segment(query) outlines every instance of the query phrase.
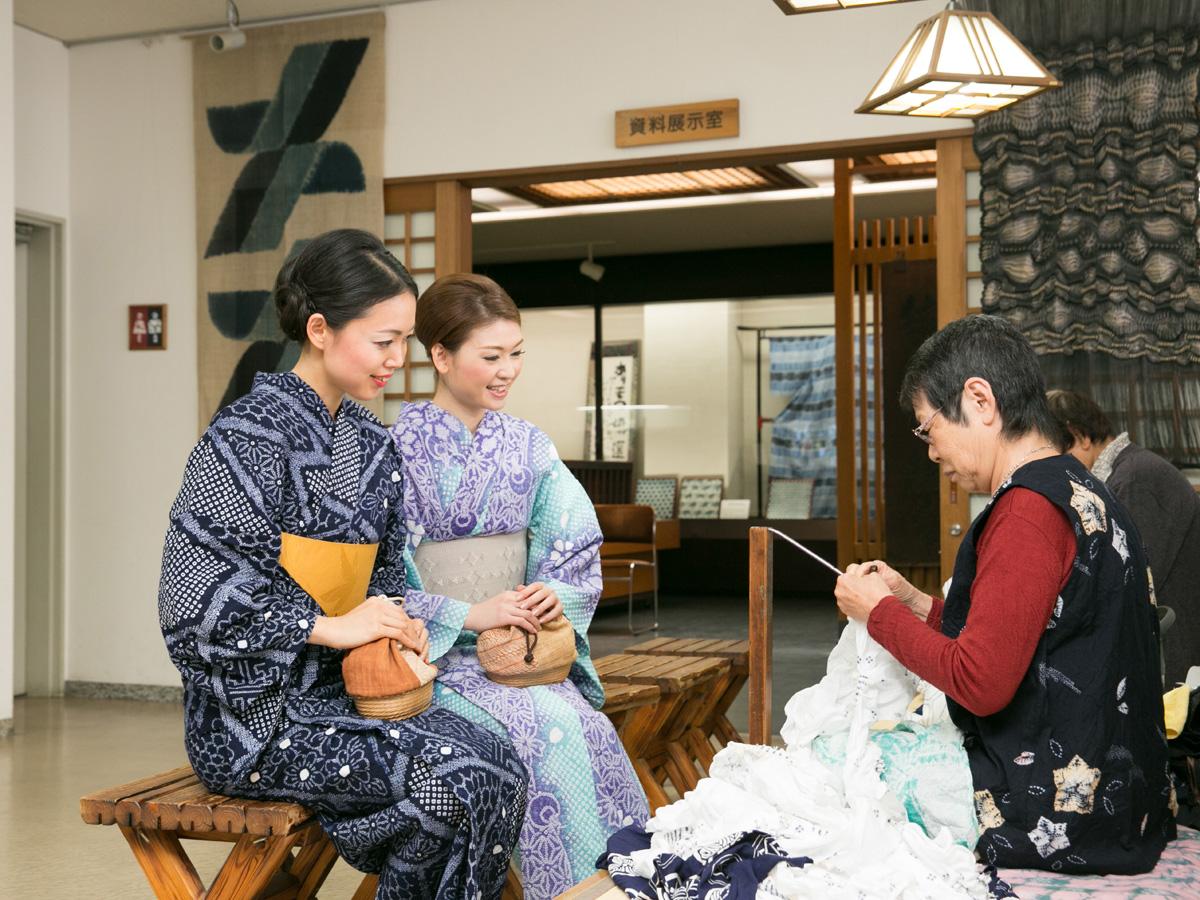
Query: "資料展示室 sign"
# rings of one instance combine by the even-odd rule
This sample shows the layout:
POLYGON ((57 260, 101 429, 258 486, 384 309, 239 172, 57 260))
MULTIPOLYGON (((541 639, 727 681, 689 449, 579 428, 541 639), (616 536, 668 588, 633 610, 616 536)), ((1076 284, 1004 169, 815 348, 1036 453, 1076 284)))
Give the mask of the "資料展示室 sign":
POLYGON ((739 133, 739 102, 736 98, 712 101, 617 111, 615 115, 615 140, 617 148, 654 144, 736 137, 739 133))

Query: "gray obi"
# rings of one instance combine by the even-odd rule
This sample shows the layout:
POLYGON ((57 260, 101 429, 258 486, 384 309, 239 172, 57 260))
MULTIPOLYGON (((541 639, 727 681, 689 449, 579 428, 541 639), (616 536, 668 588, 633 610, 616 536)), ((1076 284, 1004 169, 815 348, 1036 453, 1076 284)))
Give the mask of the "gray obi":
POLYGON ((425 593, 440 595, 471 604, 478 603, 504 591, 513 590, 520 584, 525 583, 528 547, 528 532, 524 530, 511 534, 471 537, 439 542, 424 540, 415 548, 414 559, 425 593))

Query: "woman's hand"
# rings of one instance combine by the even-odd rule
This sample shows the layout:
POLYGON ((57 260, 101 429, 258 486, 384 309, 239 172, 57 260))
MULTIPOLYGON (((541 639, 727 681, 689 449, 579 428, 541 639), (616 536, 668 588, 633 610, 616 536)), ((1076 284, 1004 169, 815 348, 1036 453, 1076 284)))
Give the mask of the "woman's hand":
POLYGON ((883 560, 873 560, 856 565, 852 565, 847 568, 847 574, 864 574, 872 568, 883 578, 891 594, 897 598, 922 619, 926 618, 932 606, 930 597, 918 589, 883 560))
POLYGON ((529 585, 518 585, 517 589, 521 606, 534 614, 542 624, 550 622, 563 613, 563 605, 555 591, 540 582, 529 585))
POLYGON ((839 610, 849 618, 865 623, 871 612, 883 598, 893 593, 882 575, 878 572, 870 572, 867 565, 850 565, 844 574, 838 578, 834 593, 837 600, 839 610))
POLYGON ((464 627, 472 631, 480 632, 493 628, 515 625, 531 633, 536 633, 542 627, 535 614, 522 606, 522 595, 516 591, 505 591, 472 606, 464 622, 464 627))
POLYGON ((340 649, 352 649, 384 637, 395 639, 409 649, 417 651, 420 642, 414 636, 410 619, 398 602, 382 595, 370 596, 361 604, 345 615, 333 617, 318 616, 309 638, 309 643, 340 649))
POLYGON ((417 646, 413 650, 419 657, 428 662, 429 638, 429 633, 425 623, 419 619, 410 619, 409 629, 410 634, 417 646))

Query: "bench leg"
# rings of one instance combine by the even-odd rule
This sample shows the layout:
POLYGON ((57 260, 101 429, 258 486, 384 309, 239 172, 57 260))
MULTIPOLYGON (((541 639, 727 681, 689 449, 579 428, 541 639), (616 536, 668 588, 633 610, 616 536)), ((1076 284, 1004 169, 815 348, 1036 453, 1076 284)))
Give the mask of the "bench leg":
POLYGON ((246 834, 239 838, 205 896, 209 900, 242 900, 255 897, 265 888, 290 858, 291 851, 300 841, 309 836, 306 829, 286 836, 265 837, 246 834))
POLYGON ((338 858, 338 852, 329 838, 322 829, 304 846, 288 868, 288 872, 298 883, 295 900, 313 900, 338 858))
POLYGON ((376 895, 378 887, 378 876, 374 875, 366 875, 353 896, 352 900, 372 900, 376 895))
POLYGON ((155 895, 160 900, 197 900, 203 896, 204 890, 198 874, 174 833, 153 830, 148 832, 121 824, 120 829, 129 844, 155 895))

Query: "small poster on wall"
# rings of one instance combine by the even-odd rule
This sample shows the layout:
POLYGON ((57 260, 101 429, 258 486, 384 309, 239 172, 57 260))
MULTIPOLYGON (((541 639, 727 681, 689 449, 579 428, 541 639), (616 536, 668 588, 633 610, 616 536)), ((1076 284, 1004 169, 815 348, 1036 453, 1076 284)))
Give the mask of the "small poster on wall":
MULTIPOLYGON (((637 404, 639 377, 639 342, 635 341, 604 342, 602 361, 602 424, 604 461, 632 461, 636 436, 635 411, 621 408, 637 404)), ((590 353, 585 422, 584 458, 590 460, 596 459, 594 423, 594 344, 590 353)))
POLYGON ((167 346, 167 305, 129 305, 128 330, 129 350, 165 350, 167 346))

